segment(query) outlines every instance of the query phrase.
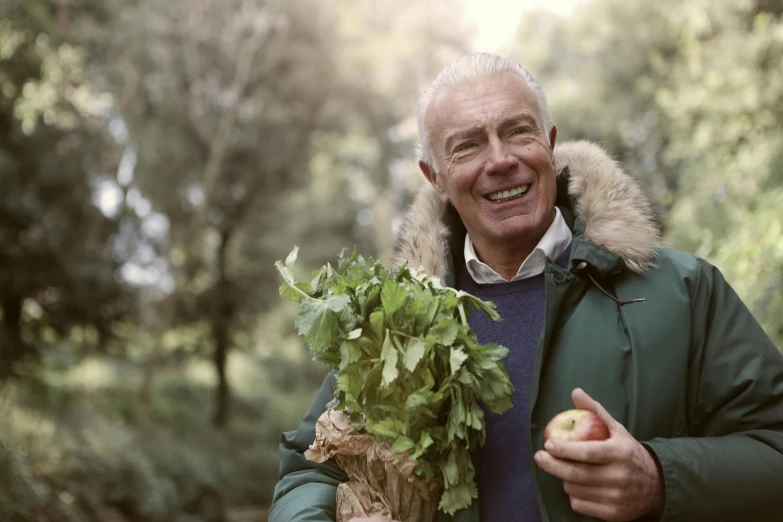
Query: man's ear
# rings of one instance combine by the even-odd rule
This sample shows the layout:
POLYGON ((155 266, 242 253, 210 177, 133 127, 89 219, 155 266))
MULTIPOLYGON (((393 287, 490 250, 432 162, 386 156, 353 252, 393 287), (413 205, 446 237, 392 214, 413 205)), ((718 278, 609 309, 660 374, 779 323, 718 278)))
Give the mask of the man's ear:
POLYGON ((418 164, 421 171, 430 184, 435 188, 439 195, 441 200, 444 204, 448 203, 449 199, 442 187, 442 181, 432 167, 423 161, 420 160, 418 164))
POLYGON ((557 127, 553 126, 550 132, 549 138, 551 151, 552 150, 554 150, 556 141, 557 131, 557 127))

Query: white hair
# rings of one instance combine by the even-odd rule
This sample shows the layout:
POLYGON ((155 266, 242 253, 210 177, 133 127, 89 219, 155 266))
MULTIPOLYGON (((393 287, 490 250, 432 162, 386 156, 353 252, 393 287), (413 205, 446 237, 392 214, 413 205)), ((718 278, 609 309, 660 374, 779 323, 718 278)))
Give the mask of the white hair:
POLYGON ((418 110, 418 154, 420 159, 431 167, 435 169, 435 159, 430 140, 431 134, 425 125, 425 114, 436 93, 443 87, 454 87, 488 77, 508 73, 522 78, 535 95, 547 137, 554 125, 543 90, 535 78, 524 68, 509 58, 490 53, 471 53, 463 57, 446 67, 426 89, 419 101, 418 110))

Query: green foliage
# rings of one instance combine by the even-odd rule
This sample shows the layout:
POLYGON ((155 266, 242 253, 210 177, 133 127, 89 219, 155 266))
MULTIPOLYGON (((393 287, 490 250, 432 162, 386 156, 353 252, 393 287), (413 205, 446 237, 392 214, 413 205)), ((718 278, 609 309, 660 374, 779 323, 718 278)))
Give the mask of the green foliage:
MULTIPOLYGON (((296 401, 279 402, 279 407, 270 407, 268 396, 236 397, 233 406, 236 416, 233 428, 220 432, 210 430, 202 412, 211 395, 209 388, 182 381, 172 381, 159 386, 150 405, 148 427, 141 429, 132 422, 137 395, 134 390, 117 386, 89 390, 33 382, 9 385, 0 404, 0 413, 6 421, 0 428, 0 520, 14 522, 43 519, 79 522, 103 522, 107 520, 184 521, 224 521, 233 506, 268 506, 276 479, 279 434, 300 416, 313 392, 312 386, 304 386, 294 394, 296 401)), ((280 365, 280 369, 290 372, 294 369, 280 365)), ((267 394, 275 393, 273 388, 265 388, 267 394)))
POLYGON ((298 251, 296 247, 284 262, 275 263, 284 280, 280 295, 301 304, 294 324, 316 359, 336 371, 337 389, 331 407, 347 412, 355 426, 375 436, 377 440, 390 443, 396 452, 408 452, 417 462, 416 473, 429 480, 442 480, 444 487, 439 508, 448 513, 467 507, 477 495, 470 452, 485 442, 484 412, 479 405, 481 401, 491 413, 501 413, 511 407, 510 396, 513 388, 500 360, 507 355, 508 349, 497 345, 481 345, 467 323, 466 314, 476 308, 495 320, 500 320, 493 304, 482 301, 464 292, 442 287, 438 280, 404 267, 395 275, 378 262, 344 250, 339 256, 337 270, 328 264, 314 273, 312 282, 297 282, 293 275, 298 251))
POLYGON ((32 0, 23 6, 4 2, 0 10, 0 199, 0 308, 3 318, 0 328, 0 374, 7 373, 13 364, 28 356, 41 355, 35 350, 41 337, 66 338, 72 328, 87 328, 97 333, 88 345, 96 346, 98 339, 108 337, 112 323, 128 311, 132 291, 116 279, 115 273, 124 258, 110 248, 111 239, 118 231, 121 216, 106 216, 93 202, 93 188, 106 180, 106 172, 116 167, 116 149, 112 143, 103 116, 107 108, 107 100, 85 73, 87 58, 82 49, 68 43, 58 27, 49 2, 32 0))
POLYGON ((34 479, 27 462, 19 453, 10 451, 6 446, 0 443, 0 482, 3 486, 0 490, 0 520, 11 522, 20 522, 32 519, 33 515, 44 503, 44 490, 34 479))
MULTIPOLYGON (((154 241, 156 251, 165 261, 175 286, 165 305, 159 305, 173 321, 182 323, 209 322, 213 330, 250 328, 260 311, 267 310, 273 290, 270 263, 284 250, 270 240, 275 234, 258 234, 259 230, 286 228, 293 216, 289 214, 290 194, 305 195, 311 202, 315 195, 308 194, 310 145, 314 133, 339 126, 341 115, 323 113, 330 94, 338 88, 339 80, 329 66, 334 61, 335 37, 329 8, 304 1, 276 3, 207 0, 196 8, 186 0, 167 2, 145 1, 116 7, 109 24, 112 34, 100 33, 94 43, 117 59, 97 63, 94 72, 104 78, 128 129, 128 145, 138 155, 131 184, 167 222, 168 233, 154 241)), ((346 215, 333 216, 331 236, 351 237, 352 231, 344 222, 346 215)))
POLYGON ((780 146, 783 141, 783 39, 783 11, 768 4, 750 2, 738 3, 724 0, 712 3, 709 10, 697 10, 697 4, 685 11, 679 47, 679 59, 669 68, 670 86, 657 91, 657 104, 670 122, 669 131, 672 141, 666 152, 666 161, 681 165, 680 191, 671 212, 670 243, 713 261, 723 272, 779 347, 783 348, 783 204, 783 157, 780 146))

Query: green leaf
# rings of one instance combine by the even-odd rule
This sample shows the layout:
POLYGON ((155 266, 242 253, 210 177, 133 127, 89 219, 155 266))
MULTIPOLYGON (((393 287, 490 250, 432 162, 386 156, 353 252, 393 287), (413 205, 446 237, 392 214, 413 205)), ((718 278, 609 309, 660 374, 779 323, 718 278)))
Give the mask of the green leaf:
MULTIPOLYGON (((378 403, 379 398, 381 394, 381 386, 383 365, 380 362, 372 365, 367 373, 363 383, 363 395, 365 398, 367 406, 378 403)), ((364 409, 362 413, 368 413, 364 409)))
POLYGON ((389 331, 387 330, 385 339, 384 340, 381 353, 381 359, 384 363, 382 378, 382 386, 387 387, 397 379, 399 373, 397 367, 398 357, 398 353, 396 349, 393 345, 389 331))
POLYGON ((480 310, 484 312, 494 321, 499 321, 502 320, 496 310, 495 304, 491 302, 486 302, 466 292, 459 290, 453 290, 452 290, 460 301, 467 304, 471 308, 480 310))
POLYGON ((345 274, 350 266, 357 262, 360 256, 358 252, 354 247, 354 249, 349 257, 348 254, 349 250, 345 247, 338 256, 338 270, 341 274, 345 274))
POLYGON ((285 261, 285 267, 292 275, 294 270, 294 265, 298 257, 298 253, 299 249, 298 246, 294 246, 293 250, 290 252, 285 261))
POLYGON ((435 475, 435 471, 434 467, 431 463, 427 461, 422 459, 418 459, 418 463, 415 472, 420 476, 425 477, 426 480, 431 480, 435 475))
POLYGON ((340 336, 345 335, 344 332, 351 332, 359 328, 362 321, 362 318, 356 315, 352 306, 347 306, 337 313, 340 336))
POLYGON ((377 284, 370 289, 369 289, 364 300, 360 299, 361 310, 362 316, 366 317, 368 312, 375 309, 380 303, 380 294, 381 288, 379 284, 377 284))
POLYGON ((370 315, 369 321, 373 331, 375 334, 378 340, 384 339, 384 321, 385 319, 383 310, 377 310, 370 315))
POLYGON ((421 437, 418 445, 421 449, 423 451, 429 448, 434 442, 434 440, 431 435, 429 431, 424 431, 421 437))
POLYGON ((451 346, 456 339, 459 331, 459 326, 453 319, 451 320, 445 318, 440 320, 428 331, 428 337, 432 339, 436 342, 444 346, 451 346))
POLYGON ((375 423, 368 423, 366 426, 367 431, 374 435, 378 435, 392 439, 396 439, 400 434, 397 423, 392 419, 387 417, 375 423))
POLYGON ((463 395, 461 389, 455 386, 452 390, 452 406, 449 417, 449 421, 453 423, 455 429, 459 431, 460 427, 465 424, 467 412, 465 403, 463 401, 463 395))
POLYGON ((398 284, 393 280, 387 280, 383 286, 381 294, 381 303, 387 315, 392 316, 405 305, 407 298, 407 291, 403 286, 398 284))
POLYGON ((340 344, 340 369, 344 369, 348 365, 358 362, 361 358, 362 353, 358 343, 349 339, 347 339, 340 344))
POLYGON ((295 302, 300 302, 308 297, 308 295, 311 290, 310 285, 305 282, 300 282, 293 285, 285 282, 279 287, 279 292, 280 296, 295 302))
POLYGON ((281 297, 297 302, 299 302, 306 297, 311 288, 309 284, 305 282, 297 283, 294 278, 294 267, 298 252, 298 247, 294 247, 293 251, 289 254, 284 263, 280 261, 275 261, 275 266, 282 277, 284 281, 279 290, 281 297))
POLYGON ((432 389, 435 385, 435 379, 432 373, 429 368, 423 367, 420 371, 420 375, 424 384, 425 389, 432 389))
POLYGON ((441 307, 439 300, 433 299, 430 303, 427 313, 427 318, 426 325, 431 326, 436 318, 437 314, 441 307))
POLYGON ((407 341, 407 349, 405 355, 405 367, 409 372, 413 373, 424 355, 427 347, 420 339, 412 338, 407 341))
POLYGON ((414 441, 404 435, 400 435, 395 441, 392 448, 394 452, 398 453, 402 453, 414 449, 415 445, 414 441))
POLYGON ((484 414, 480 407, 474 402, 471 406, 470 413, 468 418, 468 422, 469 426, 476 430, 481 430, 483 427, 483 422, 484 414))
POLYGON ((348 395, 355 399, 360 393, 362 388, 363 382, 361 375, 354 371, 340 371, 335 376, 338 387, 348 395))
POLYGON ((503 359, 507 356, 509 351, 506 347, 495 344, 488 344, 483 346, 483 348, 487 353, 487 355, 495 361, 499 361, 503 359))
POLYGON ((411 459, 418 460, 423 453, 435 442, 431 435, 429 431, 424 431, 422 434, 418 443, 416 446, 416 451, 411 455, 411 459))
POLYGON ((444 485, 448 488, 450 486, 458 483, 460 475, 459 468, 457 464, 456 451, 451 451, 445 464, 442 468, 442 472, 444 481, 444 485))
POLYGON ((461 368, 463 363, 469 357, 459 348, 451 348, 449 362, 452 376, 461 368))
POLYGON ((507 411, 513 407, 510 398, 505 396, 487 403, 487 406, 491 413, 496 414, 501 414, 507 411))
POLYGON ((312 295, 320 296, 324 294, 325 290, 325 286, 328 279, 327 276, 327 267, 323 267, 313 273, 313 278, 310 284, 312 295))
POLYGON ((351 300, 349 295, 345 294, 335 295, 328 298, 325 303, 328 308, 334 312, 340 312, 344 309, 350 304, 351 300))
POLYGON ((422 405, 427 404, 432 394, 431 392, 419 390, 409 395, 405 402, 405 406, 404 407, 406 411, 412 410, 422 405))
POLYGON ((324 301, 308 298, 303 301, 298 314, 295 320, 295 326, 300 334, 304 335, 307 345, 313 350, 317 352, 321 351, 329 347, 334 341, 337 334, 338 327, 336 315, 327 307, 324 301))
POLYGON ((361 336, 362 332, 362 328, 357 328, 348 333, 347 338, 349 340, 353 340, 357 339, 361 336))
POLYGON ((467 508, 471 503, 473 499, 477 498, 477 489, 474 483, 463 483, 453 487, 444 489, 439 505, 439 509, 450 515, 452 515, 458 511, 467 508))

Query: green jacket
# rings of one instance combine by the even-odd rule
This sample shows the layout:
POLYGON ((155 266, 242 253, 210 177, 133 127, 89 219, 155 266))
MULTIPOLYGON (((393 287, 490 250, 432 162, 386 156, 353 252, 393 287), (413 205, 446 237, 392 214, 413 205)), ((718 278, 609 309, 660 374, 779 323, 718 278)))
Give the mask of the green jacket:
MULTIPOLYGON (((783 357, 715 267, 689 254, 657 246, 658 234, 651 206, 636 183, 596 146, 582 142, 562 145, 556 149, 558 169, 558 205, 574 233, 568 270, 549 263, 545 269, 546 319, 537 350, 530 388, 531 456, 543 446, 543 426, 559 411, 572 408, 570 391, 581 386, 653 453, 659 462, 665 489, 664 521, 783 521, 783 357), (646 298, 645 303, 618 304, 638 298, 646 298)), ((280 477, 270 514, 270 522, 333 521, 337 485, 347 478, 332 461, 319 466, 304 459, 303 452, 314 439, 314 424, 333 395, 334 379, 330 375, 297 431, 282 435, 280 477)), ((444 209, 432 190, 425 189, 410 209, 395 247, 394 266, 408 261, 453 284, 453 264, 462 262, 464 228, 451 207, 444 209)), ((572 511, 560 480, 542 471, 530 460, 542 520, 557 522, 590 519, 572 511)), ((479 522, 478 501, 452 518, 438 512, 438 522, 479 522)))

